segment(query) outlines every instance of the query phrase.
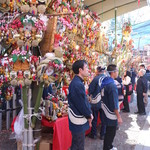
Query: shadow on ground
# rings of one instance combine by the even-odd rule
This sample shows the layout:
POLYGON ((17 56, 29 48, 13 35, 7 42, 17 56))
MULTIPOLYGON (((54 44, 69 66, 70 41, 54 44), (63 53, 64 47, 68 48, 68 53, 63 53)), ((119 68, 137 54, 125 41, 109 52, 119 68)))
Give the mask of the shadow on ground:
MULTIPOLYGON (((146 116, 139 116, 134 114, 135 111, 137 110, 136 105, 136 100, 134 100, 130 105, 130 113, 122 113, 121 111, 121 115, 123 120, 123 124, 121 125, 119 130, 117 130, 117 132, 116 136, 114 140, 114 146, 118 148, 118 150, 133 150, 135 149, 135 145, 139 144, 138 141, 139 132, 143 129, 144 123, 145 125, 146 116)), ((17 149, 16 142, 15 140, 10 140, 9 137, 11 133, 10 129, 8 132, 4 127, 3 129, 0 133, 0 150, 15 150, 17 149)), ((102 142, 99 138, 100 126, 98 126, 98 138, 95 140, 93 140, 88 137, 86 137, 85 144, 85 150, 102 150, 103 148, 103 140, 102 142)), ((150 104, 149 104, 146 109, 147 111, 147 115, 150 111, 150 104)), ((150 147, 147 147, 147 149, 140 149, 143 150, 150 150, 150 147)), ((145 129, 147 130, 150 128, 148 127, 145 129)))
MULTIPOLYGON (((125 113, 121 112, 120 114, 121 114, 123 120, 123 124, 122 124, 117 132, 114 140, 114 144, 113 145, 119 149, 117 150, 134 150, 136 145, 138 144, 138 140, 139 132, 142 130, 145 123, 146 119, 147 116, 140 116, 133 113, 136 111, 137 111, 136 99, 133 99, 135 100, 131 103, 130 104, 130 113, 125 113)), ((99 134, 98 135, 98 138, 95 140, 91 139, 88 137, 86 137, 85 146, 85 150, 102 150, 103 148, 103 141, 99 140, 99 134)), ((150 105, 149 103, 146 109, 147 113, 148 114, 150 110, 150 105)), ((100 129, 100 127, 98 127, 98 133, 99 133, 100 129)), ((149 149, 143 149, 146 150, 150 150, 150 146, 149 149)))

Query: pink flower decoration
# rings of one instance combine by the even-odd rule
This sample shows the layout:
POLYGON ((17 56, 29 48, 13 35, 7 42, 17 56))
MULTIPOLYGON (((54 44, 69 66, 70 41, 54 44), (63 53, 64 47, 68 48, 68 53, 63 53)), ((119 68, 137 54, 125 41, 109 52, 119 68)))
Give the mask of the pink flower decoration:
POLYGON ((27 51, 23 50, 22 50, 20 54, 22 55, 26 55, 27 53, 27 51))
POLYGON ((20 54, 20 50, 14 50, 12 53, 12 55, 16 55, 20 54))

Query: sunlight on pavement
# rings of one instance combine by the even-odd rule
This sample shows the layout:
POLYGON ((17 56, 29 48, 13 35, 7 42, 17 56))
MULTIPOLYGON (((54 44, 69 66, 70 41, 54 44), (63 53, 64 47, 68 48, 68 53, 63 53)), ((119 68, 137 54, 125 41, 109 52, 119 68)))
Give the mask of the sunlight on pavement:
POLYGON ((131 125, 132 126, 127 129, 129 130, 131 130, 134 131, 132 130, 136 131, 140 131, 140 127, 137 122, 137 115, 133 114, 130 114, 129 117, 132 118, 132 122, 130 123, 131 125))
POLYGON ((150 135, 150 113, 149 113, 147 118, 146 119, 146 120, 145 124, 143 128, 139 133, 138 140, 138 144, 135 149, 136 150, 146 150, 150 149, 150 141, 149 143, 150 135))

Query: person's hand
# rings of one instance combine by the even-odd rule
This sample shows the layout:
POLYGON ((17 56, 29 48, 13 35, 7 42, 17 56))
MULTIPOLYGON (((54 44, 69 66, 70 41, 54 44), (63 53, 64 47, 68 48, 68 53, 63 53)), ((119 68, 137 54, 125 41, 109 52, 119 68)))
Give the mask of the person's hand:
POLYGON ((118 123, 121 124, 123 123, 121 122, 123 122, 121 117, 122 116, 118 117, 118 123))
POLYGON ((143 93, 143 96, 146 96, 146 93, 143 93))
POLYGON ((92 119, 88 119, 89 123, 89 126, 92 127, 92 119))
POLYGON ((88 98, 90 103, 92 101, 92 97, 90 96, 88 98))
POLYGON ((89 126, 92 127, 92 125, 93 115, 91 113, 91 117, 92 118, 88 119, 89 123, 89 126))

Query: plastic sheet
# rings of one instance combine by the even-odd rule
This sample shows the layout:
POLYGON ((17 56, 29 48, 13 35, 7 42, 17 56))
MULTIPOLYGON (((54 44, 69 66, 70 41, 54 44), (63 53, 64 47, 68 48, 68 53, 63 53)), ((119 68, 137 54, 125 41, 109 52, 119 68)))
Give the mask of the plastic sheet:
POLYGON ((16 119, 14 125, 15 138, 18 140, 22 140, 23 138, 22 134, 24 127, 24 121, 23 114, 23 110, 22 108, 16 119))

